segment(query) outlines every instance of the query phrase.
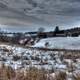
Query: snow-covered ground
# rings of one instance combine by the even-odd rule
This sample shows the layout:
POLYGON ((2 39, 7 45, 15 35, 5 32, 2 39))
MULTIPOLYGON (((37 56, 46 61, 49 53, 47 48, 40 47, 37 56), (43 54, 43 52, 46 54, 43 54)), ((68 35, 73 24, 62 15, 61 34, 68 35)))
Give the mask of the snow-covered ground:
MULTIPOLYGON (((80 54, 77 55, 77 53, 70 52, 66 52, 60 51, 61 52, 57 51, 49 51, 35 50, 37 49, 33 50, 28 48, 29 49, 21 47, 14 45, 0 44, 0 64, 1 64, 5 63, 3 64, 11 66, 13 69, 21 69, 19 70, 24 69, 28 68, 27 69, 29 68, 27 67, 36 67, 40 69, 41 68, 48 69, 46 70, 51 70, 51 69, 55 71, 55 72, 57 71, 61 71, 59 70, 64 71, 67 73, 67 77, 71 79, 66 79, 68 80, 72 80, 72 71, 75 72, 79 72, 80 70, 80 54), (76 54, 76 55, 75 57, 71 57, 71 56, 67 58, 68 53, 69 55, 72 54, 72 56, 76 54)), ((75 43, 76 38, 74 41, 75 43)))
POLYGON ((72 64, 72 62, 75 68, 75 70, 76 70, 80 69, 80 60, 79 58, 75 58, 76 62, 75 62, 71 59, 64 58, 64 57, 62 56, 66 54, 64 52, 52 51, 43 51, 39 50, 41 51, 37 50, 27 49, 20 47, 8 45, 0 45, 0 62, 10 66, 14 68, 15 69, 22 68, 26 68, 32 66, 34 66, 38 68, 53 69, 51 68, 56 69, 64 70, 68 69, 68 68, 67 64, 64 63, 67 62, 65 63, 72 64))
POLYGON ((37 43, 32 47, 46 47, 51 48, 64 49, 80 49, 80 37, 57 37, 55 38, 50 38, 42 39, 37 43), (47 45, 45 44, 48 43, 47 45))

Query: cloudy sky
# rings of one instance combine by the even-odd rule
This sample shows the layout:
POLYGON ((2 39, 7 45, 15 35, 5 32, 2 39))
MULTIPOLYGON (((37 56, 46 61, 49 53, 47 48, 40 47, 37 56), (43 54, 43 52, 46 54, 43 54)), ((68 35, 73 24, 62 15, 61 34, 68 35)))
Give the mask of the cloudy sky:
MULTIPOLYGON (((51 28, 56 26, 57 25, 61 27, 61 28, 65 28, 76 27, 80 26, 80 0, 0 0, 0 23, 5 25, 9 25, 10 29, 12 25, 13 26, 22 26, 26 27, 26 26, 31 29, 31 27, 35 27, 36 29, 37 25, 39 27, 44 27, 46 28, 51 27, 51 28)), ((8 29, 8 26, 7 27, 8 29)))

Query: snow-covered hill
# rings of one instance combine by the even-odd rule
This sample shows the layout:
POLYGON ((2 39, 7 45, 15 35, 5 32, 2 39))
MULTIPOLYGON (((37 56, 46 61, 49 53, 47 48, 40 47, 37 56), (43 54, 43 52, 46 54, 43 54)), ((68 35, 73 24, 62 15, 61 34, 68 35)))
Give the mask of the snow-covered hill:
POLYGON ((34 47, 46 47, 51 48, 64 49, 80 49, 80 37, 58 37, 56 38, 49 38, 40 40, 39 42, 34 45, 34 47), (48 45, 45 44, 48 43, 48 45))

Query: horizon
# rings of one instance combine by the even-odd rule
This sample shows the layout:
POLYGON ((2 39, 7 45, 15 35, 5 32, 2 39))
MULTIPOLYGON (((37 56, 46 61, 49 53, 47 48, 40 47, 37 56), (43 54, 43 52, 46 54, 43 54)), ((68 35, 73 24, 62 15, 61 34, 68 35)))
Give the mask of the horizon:
MULTIPOLYGON (((41 27, 43 26, 39 27, 36 26, 35 30, 34 27, 29 27, 23 26, 25 27, 19 27, 19 28, 15 26, 11 26, 13 27, 6 25, 0 25, 0 31, 9 32, 15 33, 16 32, 23 32, 21 33, 25 32, 23 33, 28 32, 36 32, 40 29, 38 28, 43 28, 44 30, 44 32, 54 31, 54 30, 56 26, 50 26, 50 27, 46 29, 46 27, 41 27)), ((70 27, 66 28, 64 27, 58 26, 60 30, 65 30, 69 29, 80 28, 79 26, 77 27, 70 27)))

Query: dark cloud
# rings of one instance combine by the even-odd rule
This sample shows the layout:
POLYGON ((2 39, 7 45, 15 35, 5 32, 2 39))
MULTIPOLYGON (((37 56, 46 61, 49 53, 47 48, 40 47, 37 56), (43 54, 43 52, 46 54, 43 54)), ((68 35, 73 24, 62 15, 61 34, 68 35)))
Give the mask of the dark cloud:
MULTIPOLYGON (((72 25, 73 23, 76 24, 77 20, 79 23, 80 17, 80 0, 0 0, 1 4, 0 5, 1 9, 3 8, 7 9, 5 8, 6 6, 11 9, 10 10, 14 11, 12 10, 16 11, 14 12, 19 11, 19 15, 21 12, 21 15, 28 16, 33 17, 29 19, 33 20, 32 21, 33 23, 34 19, 33 19, 34 17, 36 21, 34 22, 38 23, 37 20, 38 19, 40 19, 42 21, 46 21, 50 23, 51 24, 56 24, 54 25, 59 24, 59 25, 64 24, 69 24, 70 26, 70 22, 72 25), (7 3, 8 5, 4 5, 5 2, 5 4, 7 3)), ((23 18, 25 19, 25 17, 20 17, 23 18)))
POLYGON ((59 15, 68 16, 80 16, 80 8, 65 8, 60 11, 57 11, 58 16, 59 15))
POLYGON ((80 0, 40 0, 42 1, 38 0, 34 1, 35 0, 25 0, 30 4, 32 4, 33 8, 28 9, 26 8, 27 13, 25 14, 30 13, 28 14, 32 14, 35 15, 33 14, 45 15, 43 14, 47 15, 45 14, 50 15, 57 15, 70 16, 80 16, 80 0))
POLYGON ((68 0, 66 1, 73 2, 80 2, 80 0, 68 0))
POLYGON ((55 7, 55 10, 58 15, 69 16, 80 16, 80 0, 60 0, 61 3, 57 5, 56 3, 56 8, 57 6, 58 10, 57 12, 55 7))

